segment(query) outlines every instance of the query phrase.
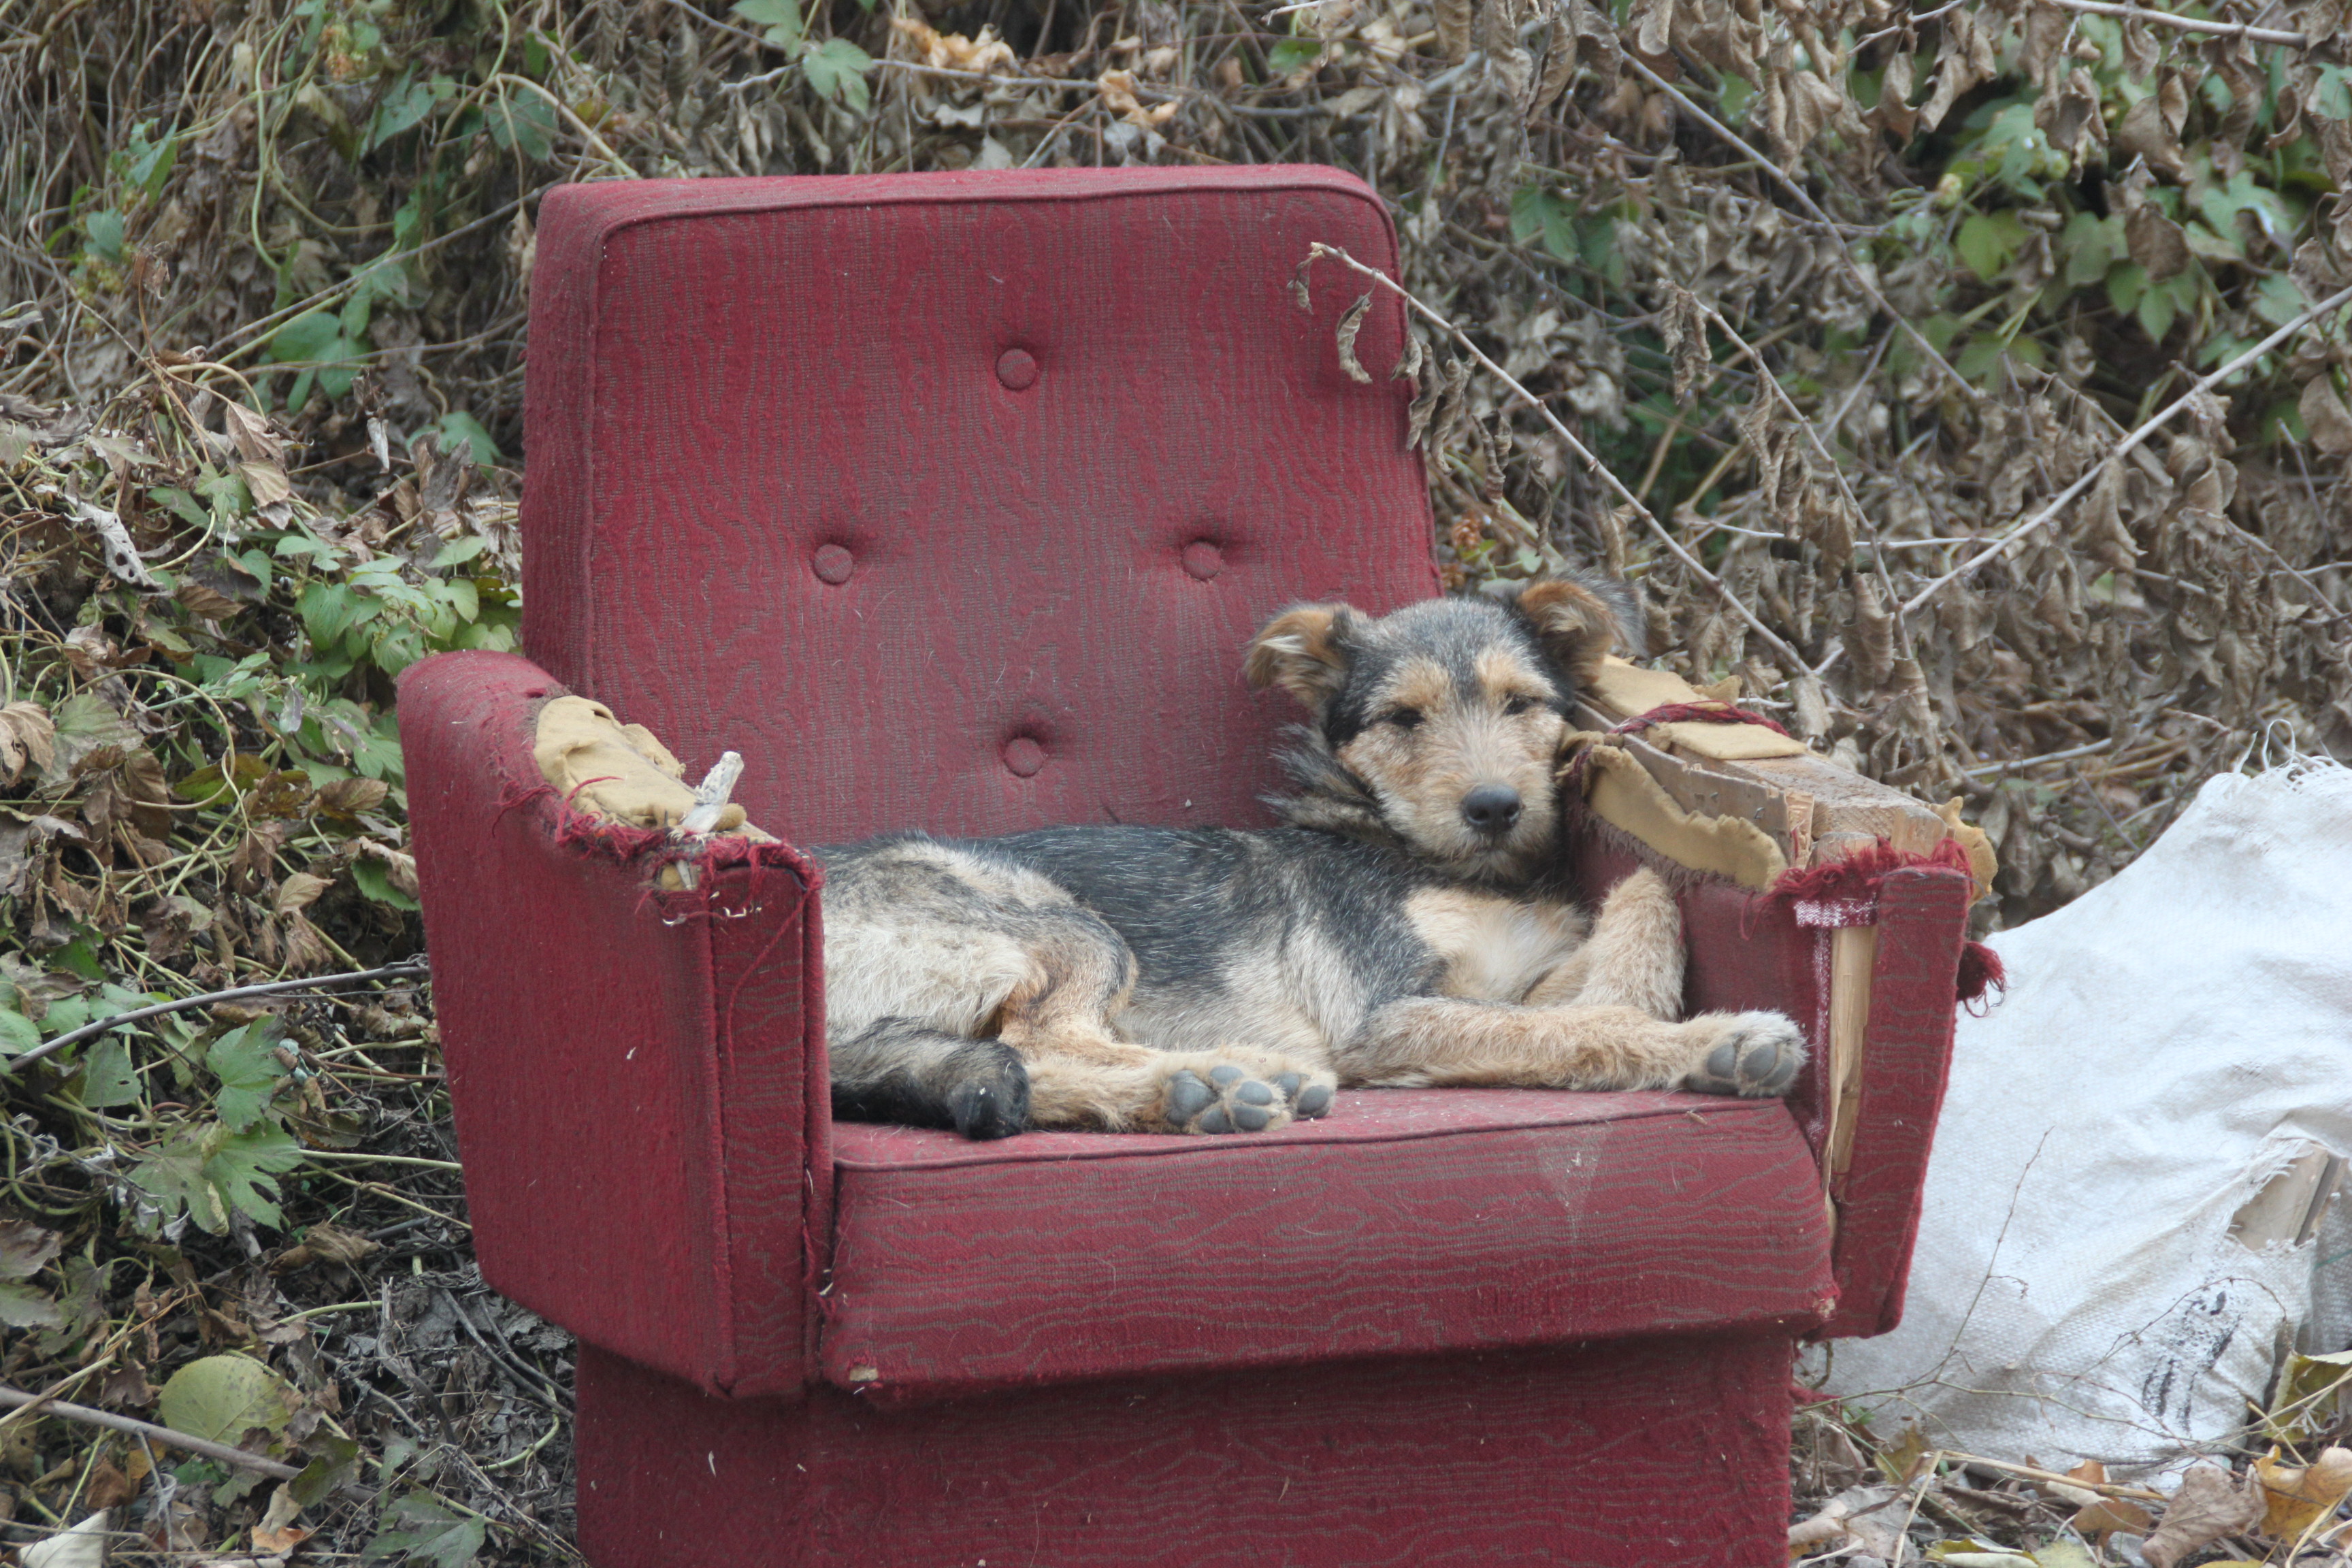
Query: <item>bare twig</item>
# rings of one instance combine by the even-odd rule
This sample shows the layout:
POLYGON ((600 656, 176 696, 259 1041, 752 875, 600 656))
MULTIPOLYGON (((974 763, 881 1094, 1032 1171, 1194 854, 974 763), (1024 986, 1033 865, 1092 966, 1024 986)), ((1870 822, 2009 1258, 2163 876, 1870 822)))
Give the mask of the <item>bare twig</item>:
MULTIPOLYGON (((1743 338, 1717 309, 1704 306, 1706 317, 1734 344, 1754 359, 1758 374, 1803 431, 1812 449, 1828 468, 1855 521, 1862 526, 1873 549, 1873 559, 1889 604, 1896 603, 1897 594, 1878 543, 1877 531, 1821 434, 1767 365, 1760 353, 1748 349, 1743 338)), ((1895 635, 1906 658, 1916 658, 1904 614, 1898 609, 1894 616, 1895 635)), ((1835 656, 1834 651, 1814 673, 1826 669, 1835 656)), ((1846 409, 1841 407, 1836 417, 1842 419, 1846 409)))
POLYGON ((131 1011, 90 1022, 0 1063, 0 1077, 5 1077, 68 1047, 112 1029, 161 1016, 222 1002, 323 988, 339 984, 392 978, 424 977, 428 973, 423 958, 415 958, 383 967, 306 979, 273 982, 207 993, 131 1011))
MULTIPOLYGON (((2254 345, 2194 384, 2187 392, 2130 433, 2031 518, 2014 527, 1947 573, 1925 585, 1900 607, 1905 615, 1916 612, 1937 593, 1993 558, 2017 541, 2048 524, 2073 500, 2090 488, 2105 469, 2125 457, 2210 389, 2265 354, 2316 320, 2352 301, 2352 288, 2348 288, 2311 307, 2254 345)), ((1824 670, 1836 661, 1835 651, 1822 667, 1824 670)))
POLYGON ((2091 1481, 2021 1464, 1997 1460, 1958 1451, 1938 1450, 1931 1458, 1990 1469, 2112 1497, 2163 1502, 2171 1500, 2167 1494, 2150 1489, 2122 1484, 2091 1481))
POLYGON ((55 1416, 152 1439, 229 1465, 257 1471, 281 1480, 290 1480, 300 1473, 299 1468, 223 1444, 113 1413, 55 1400, 44 1400, 42 1395, 0 1385, 0 1406, 13 1408, 34 1407, 33 1414, 55 1416))
POLYGON ((1397 296, 1407 307, 1449 335, 1465 353, 1534 408, 1571 450, 1638 515, 1672 554, 1767 642, 1776 652, 1800 668, 1806 665, 1802 657, 1733 595, 1727 586, 1677 540, 1635 495, 1534 395, 1476 346, 1467 334, 1379 269, 1360 262, 1340 247, 1315 241, 1310 247, 1310 257, 1335 259, 1397 296))
POLYGON ((2147 22, 2184 30, 2304 48, 2310 47, 2315 40, 2301 33, 2188 17, 2140 6, 2111 3, 2107 0, 2049 0, 2053 5, 2073 11, 2147 22))
POLYGON ((2115 744, 2113 737, 2079 746, 2026 758, 2002 761, 1959 769, 1966 776, 1978 777, 2021 770, 2042 764, 2091 755, 2108 750, 2115 744))

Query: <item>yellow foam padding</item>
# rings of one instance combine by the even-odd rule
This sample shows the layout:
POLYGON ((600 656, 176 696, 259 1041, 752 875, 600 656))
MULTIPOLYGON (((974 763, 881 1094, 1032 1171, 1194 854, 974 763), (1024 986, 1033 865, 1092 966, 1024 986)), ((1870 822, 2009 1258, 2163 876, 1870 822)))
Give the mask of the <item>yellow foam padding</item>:
POLYGON ((1785 854, 1772 837, 1754 824, 1734 816, 1696 816, 1680 806, 1632 753, 1595 734, 1585 737, 1591 743, 1586 783, 1589 805, 1601 819, 1680 866, 1722 877, 1753 891, 1765 889, 1788 868, 1785 854))
MULTIPOLYGON (((534 733, 534 760, 542 776, 574 809, 636 827, 675 828, 698 804, 693 789, 683 782, 684 765, 644 726, 622 724, 605 706, 574 695, 548 700, 539 712, 534 733)), ((748 825, 743 806, 731 803, 721 809, 714 832, 767 840, 769 836, 748 825)))
POLYGON ((1972 884, 1972 901, 1979 901, 1991 895, 1999 863, 1988 835, 1979 826, 1963 821, 1960 816, 1961 798, 1954 796, 1937 811, 1947 826, 1949 835, 1960 844, 1969 859, 1972 884))
MULTIPOLYGON (((1758 724, 1685 722, 1655 725, 1641 733, 1654 743, 1669 744, 1701 757, 1724 761, 1744 761, 1808 753, 1802 742, 1758 724)), ((1591 694, 1602 705, 1630 718, 1671 704, 1715 700, 1711 693, 1701 693, 1671 671, 1646 669, 1611 657, 1587 684, 1591 694)))

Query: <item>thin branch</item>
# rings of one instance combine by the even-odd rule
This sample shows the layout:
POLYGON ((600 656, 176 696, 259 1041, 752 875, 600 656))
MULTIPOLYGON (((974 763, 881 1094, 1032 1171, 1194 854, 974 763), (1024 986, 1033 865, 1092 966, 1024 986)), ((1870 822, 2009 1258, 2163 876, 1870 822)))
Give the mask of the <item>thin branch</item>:
POLYGON ((43 1395, 0 1385, 0 1406, 13 1408, 37 1406, 31 1414, 55 1416, 151 1439, 232 1466, 255 1470, 281 1480, 292 1480, 301 1472, 297 1467, 205 1438, 99 1409, 54 1400, 44 1401, 43 1395))
POLYGON ((2167 1494, 2144 1487, 2088 1480, 2029 1466, 1950 1450, 1939 1450, 1933 1458, 1990 1469, 2057 1485, 2071 1487, 2105 1496, 2165 1502, 2170 1500, 2167 1494))
MULTIPOLYGON (((1900 606, 1905 616, 1916 612, 1940 590, 1984 564, 2018 540, 2040 529, 2057 517, 2066 505, 2092 486, 2105 470, 2124 458, 2211 388, 2260 358, 2317 319, 2352 301, 2352 288, 2347 288, 2315 304, 2253 346, 2195 383, 2189 391, 2130 433, 2032 518, 2013 528, 1946 574, 1927 584, 1900 606)), ((1835 651, 1822 668, 1825 671, 1836 659, 1835 651)))
MULTIPOLYGON (((1709 114, 1681 91, 1629 51, 1623 57, 1625 62, 1728 144, 1757 163, 1791 195, 1808 216, 1834 231, 1841 227, 1796 181, 1780 168, 1778 164, 1709 114)), ((1841 243, 1835 252, 1856 285, 1880 311, 1885 312, 1911 340, 1922 355, 1972 401, 1985 401, 1985 395, 1962 376, 1923 335, 1905 313, 1894 308, 1841 243)))
POLYGON ((2026 758, 2007 760, 1960 769, 1960 773, 1969 777, 1979 777, 2017 771, 2051 763, 2084 757, 2106 751, 2116 743, 2110 737, 2080 746, 2026 758))
POLYGON ((399 977, 424 977, 428 973, 422 957, 383 967, 306 979, 267 983, 204 994, 120 1014, 89 1023, 0 1063, 0 1077, 5 1077, 63 1048, 117 1027, 212 1004, 326 987, 343 984, 399 977))
MULTIPOLYGON (((1748 348, 1744 339, 1717 308, 1703 305, 1706 318, 1735 345, 1754 360, 1757 373, 1802 430, 1814 452, 1828 468, 1856 522, 1864 529, 1888 603, 1896 602, 1896 591, 1879 546, 1877 529, 1853 492, 1843 468, 1820 433, 1767 365, 1760 354, 1748 348)), ((1916 660, 1916 651, 1901 610, 1895 614, 1895 629, 1905 658, 1916 660)), ((1864 381, 1875 367, 1875 357, 1863 377, 1864 381)), ((1836 417, 1842 420, 1846 408, 1841 407, 1836 417)), ((1828 658, 1814 675, 1828 668, 1828 658)))
POLYGON ((1735 596, 1726 584, 1677 540, 1650 510, 1542 402, 1480 350, 1468 335, 1381 271, 1359 261, 1341 247, 1313 241, 1309 256, 1333 258, 1397 296, 1408 307, 1454 340, 1460 348, 1518 396, 1527 400, 1585 465, 1624 501, 1686 569, 1706 584, 1777 652, 1799 668, 1806 666, 1801 656, 1735 596))
POLYGON ((2255 42, 2278 44, 2300 49, 2310 47, 2315 40, 2300 33, 2188 17, 2136 5, 2111 3, 2107 0, 2049 0, 2061 8, 2084 13, 2148 22, 2188 31, 2248 39, 2255 42))

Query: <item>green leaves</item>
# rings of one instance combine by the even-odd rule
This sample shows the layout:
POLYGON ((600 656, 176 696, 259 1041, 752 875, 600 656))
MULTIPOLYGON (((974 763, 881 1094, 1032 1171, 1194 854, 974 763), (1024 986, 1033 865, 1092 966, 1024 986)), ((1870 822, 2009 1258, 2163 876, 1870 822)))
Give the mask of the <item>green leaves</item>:
POLYGON ((763 39, 774 47, 790 51, 797 49, 803 39, 804 25, 798 0, 740 0, 730 7, 731 13, 761 28, 763 39))
POLYGON ((299 1398, 292 1387, 264 1363, 237 1353, 202 1358, 180 1369, 163 1386, 158 1396, 158 1416, 163 1425, 217 1443, 237 1445, 247 1432, 257 1428, 274 1434, 284 1430, 294 1412, 299 1398))
POLYGON ((510 149, 535 162, 549 158, 557 124, 554 110, 545 100, 533 93, 516 93, 503 96, 484 110, 485 125, 494 143, 501 149, 510 149))
POLYGON ((1955 247, 1968 266, 1981 280, 1990 283, 2000 276, 2024 244, 2031 232, 2016 213, 2005 210, 1988 214, 1974 214, 1963 221, 1955 238, 1955 247))
POLYGON ((874 68, 872 58, 862 49, 845 39, 832 38, 805 51, 801 65, 811 85, 823 98, 840 102, 858 113, 866 112, 871 103, 864 75, 874 68))
POLYGON ((257 1121, 289 1073, 279 1055, 278 1031, 274 1020, 259 1020, 234 1029, 215 1041, 207 1052, 206 1064, 223 1086, 215 1105, 222 1124, 233 1132, 243 1132, 257 1121))
POLYGON ((1511 228, 1514 239, 1522 245, 1539 239, 1545 249, 1559 259, 1572 261, 1579 259, 1573 209, 1570 203, 1549 188, 1532 185, 1521 188, 1513 195, 1510 211, 1511 228))
POLYGON ((40 1044, 43 1037, 39 1026, 30 1018, 12 1006, 0 1004, 0 1056, 14 1056, 31 1049, 40 1044))
POLYGON ((236 1133, 218 1122, 183 1130, 141 1161, 130 1173, 131 1180, 155 1200, 155 1213, 137 1215, 142 1232, 153 1235, 184 1213, 204 1230, 217 1235, 226 1232, 232 1210, 274 1227, 282 1223, 274 1175, 299 1167, 304 1156, 290 1134, 273 1125, 236 1133))
POLYGON ((365 146, 370 152, 421 122, 454 88, 446 77, 436 77, 428 80, 417 80, 404 71, 380 98, 366 136, 365 146))
POLYGON ((119 176, 151 203, 157 199, 176 162, 181 138, 168 132, 158 140, 150 135, 157 122, 150 119, 133 127, 124 147, 113 154, 110 163, 119 176))
POLYGON ((384 1516, 392 1528, 376 1536, 362 1552, 362 1563, 384 1562, 397 1556, 402 1563, 431 1564, 435 1568, 467 1568, 484 1545, 487 1533, 479 1519, 457 1514, 426 1494, 412 1493, 396 1501, 384 1516))
POLYGON ((55 1258, 61 1244, 58 1235, 22 1220, 0 1218, 0 1326, 20 1329, 58 1327, 63 1321, 56 1304, 47 1294, 25 1282, 55 1258))
POLYGON ((120 264, 124 258, 125 219, 121 212, 109 209, 92 212, 84 216, 83 225, 91 253, 107 261, 120 264))
POLYGON ((347 394, 358 370, 357 360, 365 350, 347 333, 341 315, 323 310, 313 310, 299 315, 280 327, 270 341, 270 358, 277 362, 302 366, 287 395, 285 408, 298 411, 306 401, 313 382, 331 398, 339 398, 347 394))

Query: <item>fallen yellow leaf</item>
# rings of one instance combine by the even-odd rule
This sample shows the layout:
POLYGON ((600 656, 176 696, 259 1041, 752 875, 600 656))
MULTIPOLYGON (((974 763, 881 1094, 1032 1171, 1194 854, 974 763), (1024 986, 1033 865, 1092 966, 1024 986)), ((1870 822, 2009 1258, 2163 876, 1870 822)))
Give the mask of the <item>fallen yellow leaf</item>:
POLYGON ((2254 1470, 2263 1490, 2266 1511, 2262 1529, 2272 1537, 2293 1540, 2335 1510, 2352 1491, 2352 1449, 2331 1446, 2309 1467, 2290 1467, 2278 1462, 2279 1449, 2254 1463, 2254 1470))

